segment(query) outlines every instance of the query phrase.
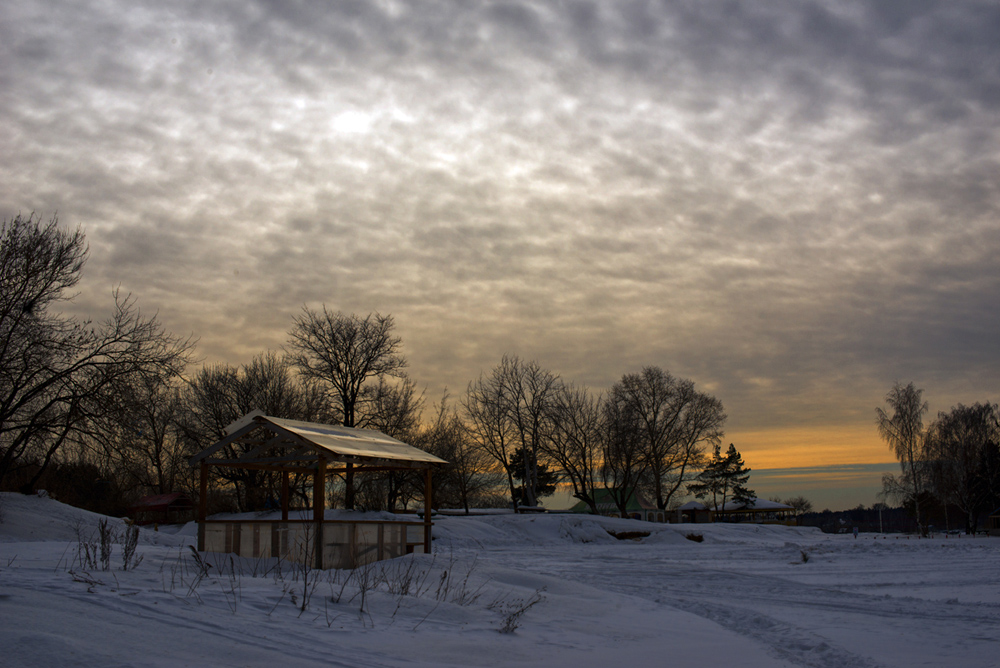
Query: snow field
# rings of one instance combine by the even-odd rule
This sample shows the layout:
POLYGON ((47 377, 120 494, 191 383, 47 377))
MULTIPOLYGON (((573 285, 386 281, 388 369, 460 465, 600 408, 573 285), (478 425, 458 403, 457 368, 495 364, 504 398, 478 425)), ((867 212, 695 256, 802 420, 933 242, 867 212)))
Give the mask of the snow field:
POLYGON ((657 525, 628 520, 557 514, 442 517, 435 519, 435 555, 413 555, 355 571, 307 571, 287 563, 206 554, 204 570, 189 547, 195 534, 191 525, 175 533, 141 530, 138 568, 122 571, 117 545, 108 571, 81 568, 78 539, 104 518, 44 498, 0 494, 0 644, 3 666, 267 666, 603 666, 624 663, 640 666, 995 666, 1000 632, 1000 540, 993 538, 903 539, 893 536, 827 536, 814 529, 747 525, 657 525), (609 532, 650 531, 640 540, 617 540, 609 532), (703 536, 701 543, 687 539, 689 532, 703 536))

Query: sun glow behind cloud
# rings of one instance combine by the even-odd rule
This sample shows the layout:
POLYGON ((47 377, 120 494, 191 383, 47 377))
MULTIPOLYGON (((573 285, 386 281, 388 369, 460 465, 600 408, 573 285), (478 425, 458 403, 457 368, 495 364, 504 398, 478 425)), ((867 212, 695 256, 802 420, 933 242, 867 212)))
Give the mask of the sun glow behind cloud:
POLYGON ((370 132, 374 124, 374 119, 368 114, 356 111, 346 111, 336 116, 331 123, 331 128, 335 133, 352 134, 366 134, 370 132))

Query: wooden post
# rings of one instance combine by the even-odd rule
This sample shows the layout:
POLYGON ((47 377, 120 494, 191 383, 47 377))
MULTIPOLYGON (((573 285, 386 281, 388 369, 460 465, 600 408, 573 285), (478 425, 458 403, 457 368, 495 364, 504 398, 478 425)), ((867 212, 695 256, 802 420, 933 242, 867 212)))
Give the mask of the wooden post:
POLYGON ((315 566, 318 570, 323 568, 322 558, 323 554, 323 523, 325 507, 326 461, 324 457, 318 456, 317 467, 314 477, 313 499, 315 554, 315 566))
POLYGON ((205 522, 207 518, 207 509, 208 505, 207 501, 208 491, 208 464, 203 460, 200 465, 200 478, 198 515, 197 519, 198 523, 198 551, 205 551, 205 522))
POLYGON ((350 510, 354 510, 355 503, 354 484, 354 468, 352 463, 346 463, 345 486, 345 509, 350 510))
POLYGON ((425 471, 425 486, 424 495, 425 499, 424 508, 424 553, 429 555, 432 551, 431 543, 432 541, 432 526, 431 522, 432 504, 432 470, 428 467, 425 471))
POLYGON ((284 471, 282 475, 281 500, 281 517, 282 521, 287 521, 289 512, 289 481, 290 475, 288 471, 284 471))

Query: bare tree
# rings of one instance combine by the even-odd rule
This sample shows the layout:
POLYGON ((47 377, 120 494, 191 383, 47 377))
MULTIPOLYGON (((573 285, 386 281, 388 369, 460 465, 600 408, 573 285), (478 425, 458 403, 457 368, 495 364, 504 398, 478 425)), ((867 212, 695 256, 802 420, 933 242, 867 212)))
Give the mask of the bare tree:
POLYGON ((194 342, 173 337, 162 329, 155 317, 144 317, 131 296, 113 292, 115 307, 111 317, 95 325, 54 312, 55 305, 73 298, 66 292, 78 283, 87 253, 83 231, 68 232, 60 229, 55 217, 46 225, 32 215, 26 218, 19 215, 0 228, 0 484, 16 469, 27 464, 37 464, 37 473, 25 486, 33 486, 55 454, 89 421, 105 409, 100 400, 105 389, 129 377, 147 375, 170 377, 179 373, 189 361, 194 342))
MULTIPOLYGON (((238 367, 222 364, 202 367, 189 381, 183 392, 183 409, 178 417, 178 425, 184 435, 189 455, 199 451, 224 437, 226 427, 251 411, 258 410, 274 417, 298 420, 326 422, 330 414, 324 395, 313 382, 300 382, 293 376, 288 360, 270 351, 254 356, 249 364, 238 367)), ((224 480, 236 486, 238 507, 243 510, 260 509, 268 500, 278 497, 279 474, 251 469, 223 468, 215 473, 224 480)), ((224 451, 226 457, 234 459, 244 454, 239 445, 228 445, 224 451)), ((297 495, 302 478, 293 480, 291 488, 297 495)))
MULTIPOLYGON (((418 393, 414 382, 401 372, 397 381, 391 382, 384 376, 378 378, 377 383, 365 387, 362 392, 367 397, 361 404, 365 413, 358 415, 358 427, 375 429, 391 437, 419 446, 418 437, 424 402, 423 393, 418 393)), ((413 471, 398 470, 369 473, 355 483, 356 507, 361 509, 394 511, 398 504, 405 506, 408 499, 417 488, 422 488, 422 481, 416 479, 413 471)))
POLYGON ((505 473, 483 448, 477 446, 471 438, 470 433, 455 411, 449 408, 447 390, 437 408, 435 421, 421 433, 416 441, 417 445, 449 462, 448 466, 435 470, 433 483, 435 507, 462 507, 468 515, 472 504, 480 505, 505 487, 505 473))
POLYGON ((355 427, 359 416, 359 403, 363 398, 362 391, 370 380, 386 376, 397 376, 406 366, 406 359, 399 354, 402 339, 392 334, 394 323, 392 316, 373 313, 363 318, 338 312, 330 313, 324 305, 321 312, 304 307, 302 315, 296 318, 290 336, 291 359, 304 377, 318 382, 329 388, 340 413, 339 418, 344 426, 355 427))
POLYGON ((494 458, 507 474, 513 506, 537 506, 538 472, 538 453, 551 428, 551 414, 558 378, 534 362, 524 362, 515 356, 505 355, 490 374, 469 385, 463 405, 474 440, 494 458), (519 450, 523 451, 521 471, 514 472, 514 453, 519 450), (514 478, 523 479, 524 485, 515 485, 514 478))
POLYGON ((519 476, 523 481, 523 502, 526 506, 533 507, 538 505, 538 455, 543 443, 552 429, 551 418, 553 402, 558 385, 558 378, 535 362, 523 362, 518 357, 505 355, 498 367, 506 387, 506 409, 515 428, 523 461, 523 475, 519 476))
POLYGON ((228 425, 253 410, 260 410, 273 417, 301 420, 330 420, 329 408, 320 389, 312 383, 302 382, 293 375, 289 360, 272 351, 267 351, 255 356, 249 363, 239 366, 225 364, 205 365, 188 382, 184 392, 185 410, 181 422, 195 449, 201 449, 222 438, 228 425))
POLYGON ((682 410, 682 416, 677 429, 671 435, 672 445, 665 451, 666 455, 658 468, 661 481, 662 496, 657 495, 657 502, 660 508, 666 509, 674 495, 685 485, 698 476, 697 471, 704 466, 706 459, 706 449, 720 444, 723 433, 722 426, 727 417, 719 400, 713 396, 697 392, 685 395, 689 400, 682 410))
POLYGON ((813 508, 811 501, 800 495, 801 496, 787 498, 781 502, 792 507, 794 510, 796 515, 801 515, 812 512, 813 508))
POLYGON ((942 412, 928 430, 923 457, 927 463, 930 479, 939 497, 946 503, 954 504, 965 514, 965 532, 975 534, 977 527, 979 513, 992 510, 991 503, 994 496, 990 483, 998 477, 1000 462, 995 455, 1000 439, 1000 428, 997 405, 977 403, 971 406, 958 405, 946 414, 942 412))
POLYGON ((118 481, 119 487, 136 495, 144 493, 165 494, 185 488, 185 483, 191 483, 191 470, 185 459, 185 445, 176 423, 181 401, 175 378, 167 378, 157 375, 138 375, 125 379, 108 388, 102 413, 89 420, 79 436, 80 445, 97 458, 100 466, 118 481))
POLYGON ((270 416, 309 421, 328 421, 332 418, 331 408, 320 386, 312 379, 295 377, 291 359, 274 351, 268 351, 255 355, 250 362, 241 366, 236 372, 236 381, 233 386, 235 407, 240 413, 238 417, 256 408, 270 416))
POLYGON ((601 479, 622 517, 628 517, 627 506, 636 493, 639 483, 647 473, 648 461, 645 452, 641 417, 636 411, 627 392, 621 383, 615 383, 609 392, 604 403, 604 429, 601 471, 601 479))
POLYGON ((397 379, 390 381, 384 376, 379 378, 375 384, 367 386, 363 392, 365 396, 363 413, 359 413, 356 427, 374 429, 399 440, 409 441, 419 429, 425 401, 423 392, 418 392, 415 382, 404 373, 400 372, 397 379))
POLYGON ((561 385, 555 395, 552 413, 553 426, 542 446, 543 454, 558 467, 564 480, 569 481, 573 489, 573 496, 587 504, 593 514, 598 515, 595 490, 599 479, 605 432, 604 428, 603 399, 592 395, 586 388, 577 388, 570 385, 561 385))
POLYGON ((677 378, 655 366, 647 366, 639 374, 626 374, 617 385, 639 424, 647 465, 646 482, 659 509, 666 509, 673 495, 694 476, 694 472, 702 465, 706 446, 719 444, 722 436, 722 426, 726 418, 721 402, 715 398, 696 391, 692 381, 677 378))
POLYGON ((927 403, 922 400, 922 391, 910 383, 904 386, 897 382, 885 397, 888 410, 876 407, 877 425, 880 436, 889 446, 901 464, 902 474, 900 478, 884 477, 883 482, 887 492, 913 502, 918 525, 922 534, 926 534, 926 527, 921 510, 921 498, 925 491, 925 470, 922 452, 924 435, 923 416, 928 410, 927 403))
POLYGON ((516 509, 519 502, 513 475, 512 462, 513 452, 519 443, 516 429, 510 420, 507 408, 509 401, 507 385, 499 367, 495 367, 488 376, 482 375, 468 386, 462 405, 466 429, 474 444, 496 462, 506 476, 512 505, 516 509))
POLYGON ((230 424, 251 410, 257 409, 256 404, 246 409, 247 402, 238 387, 241 381, 239 367, 223 364, 204 365, 188 380, 184 389, 184 400, 183 413, 178 419, 193 452, 200 451, 226 435, 225 429, 230 424))

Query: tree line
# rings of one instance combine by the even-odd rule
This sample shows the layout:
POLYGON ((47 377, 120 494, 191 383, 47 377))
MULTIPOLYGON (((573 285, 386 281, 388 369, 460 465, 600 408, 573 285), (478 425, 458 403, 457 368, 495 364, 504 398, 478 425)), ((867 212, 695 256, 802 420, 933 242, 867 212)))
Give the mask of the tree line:
POLYGON ((904 385, 897 382, 885 397, 885 407, 876 407, 876 419, 879 433, 899 460, 901 467, 900 475, 886 474, 883 479, 883 498, 900 502, 913 513, 921 533, 926 535, 932 511, 946 511, 953 509, 960 513, 967 533, 975 533, 983 515, 1000 506, 1000 411, 995 403, 976 403, 970 406, 959 404, 946 411, 939 412, 936 418, 925 426, 924 419, 928 411, 928 404, 923 398, 923 391, 911 383, 904 385))
MULTIPOLYGON (((749 472, 735 448, 721 449, 725 416, 721 401, 655 365, 624 375, 604 394, 570 383, 535 362, 508 355, 470 384, 456 400, 445 391, 425 421, 426 398, 409 375, 392 316, 372 313, 365 316, 305 307, 292 321, 284 350, 260 352, 244 365, 208 364, 194 369, 196 340, 166 333, 155 317, 142 313, 133 297, 116 293, 113 314, 102 323, 79 321, 58 311, 80 279, 88 251, 82 230, 64 231, 56 222, 18 215, 0 228, 0 488, 31 490, 42 484, 57 486, 60 479, 100 481, 103 491, 88 490, 89 497, 109 496, 124 504, 142 495, 194 490, 194 475, 186 459, 225 436, 227 426, 253 409, 282 418, 374 429, 438 455, 452 464, 434 474, 435 507, 511 506, 532 507, 560 481, 572 488, 572 495, 597 512, 597 489, 608 489, 622 515, 637 492, 664 509, 689 492, 722 506, 728 498, 753 498, 745 483, 749 472)), ((404 472, 373 473, 332 491, 354 496, 338 500, 347 507, 392 511, 422 499, 422 483, 404 472)), ((250 469, 224 469, 214 474, 232 493, 227 499, 231 510, 258 510, 275 504, 282 483, 276 473, 250 469)), ((293 480, 290 488, 304 506, 307 502, 307 480, 293 480)), ((243 455, 230 444, 228 457, 243 455)))
POLYGON ((461 401, 460 421, 472 448, 486 454, 506 482, 509 502, 513 506, 537 506, 540 472, 553 469, 572 490, 572 495, 597 512, 597 490, 607 490, 622 515, 636 493, 641 493, 662 510, 695 483, 708 462, 707 452, 720 444, 726 417, 720 400, 696 390, 693 381, 676 377, 658 367, 649 365, 638 372, 625 374, 603 395, 562 380, 535 362, 507 355, 490 371, 471 383, 461 401))

